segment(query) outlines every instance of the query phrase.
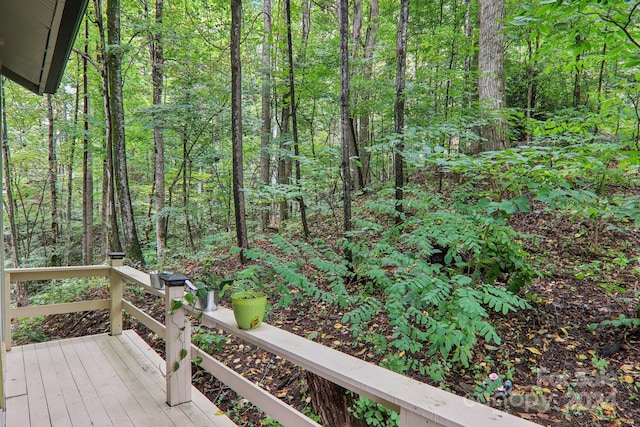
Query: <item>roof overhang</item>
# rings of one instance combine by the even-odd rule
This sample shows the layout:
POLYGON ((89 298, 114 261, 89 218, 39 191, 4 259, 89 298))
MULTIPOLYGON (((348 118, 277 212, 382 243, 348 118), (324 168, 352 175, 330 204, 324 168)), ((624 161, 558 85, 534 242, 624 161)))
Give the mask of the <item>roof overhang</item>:
POLYGON ((0 0, 0 54, 1 74, 37 94, 54 93, 59 85, 76 36, 89 0, 0 0))

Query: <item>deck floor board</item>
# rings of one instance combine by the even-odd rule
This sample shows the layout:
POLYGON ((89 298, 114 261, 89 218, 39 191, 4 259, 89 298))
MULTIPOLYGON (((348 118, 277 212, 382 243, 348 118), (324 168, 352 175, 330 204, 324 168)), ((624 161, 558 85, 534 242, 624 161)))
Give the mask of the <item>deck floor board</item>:
POLYGON ((7 388, 6 427, 87 426, 118 426, 147 427, 192 426, 231 427, 236 425, 194 387, 192 391, 192 402, 170 407, 166 403, 166 381, 163 374, 165 362, 133 331, 125 331, 121 336, 110 336, 106 334, 61 340, 16 347, 7 353, 7 388))

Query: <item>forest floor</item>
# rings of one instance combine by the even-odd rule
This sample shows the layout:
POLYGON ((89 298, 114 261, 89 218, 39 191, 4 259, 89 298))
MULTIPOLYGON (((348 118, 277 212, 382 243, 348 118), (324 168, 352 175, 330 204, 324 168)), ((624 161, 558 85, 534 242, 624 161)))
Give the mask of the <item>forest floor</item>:
MULTIPOLYGON (((486 366, 487 372, 511 369, 515 395, 537 394, 549 407, 537 411, 495 401, 487 403, 545 426, 615 426, 640 425, 640 332, 638 328, 601 326, 592 331, 590 324, 616 319, 621 315, 636 317, 635 307, 639 304, 640 230, 632 229, 625 232, 607 231, 603 224, 596 230, 593 225, 535 210, 529 213, 519 213, 512 218, 511 225, 518 231, 538 236, 527 243, 527 248, 544 274, 527 289, 527 297, 533 308, 506 315, 493 314, 492 319, 503 342, 498 346, 480 342, 476 349, 474 363, 481 367, 486 366)), ((223 339, 222 348, 214 351, 217 358, 285 401, 305 411, 310 410, 304 371, 277 357, 234 339, 223 339)), ((347 325, 338 326, 344 313, 338 308, 315 302, 297 300, 287 309, 275 308, 269 316, 269 323, 305 337, 312 333, 315 341, 374 363, 381 362, 375 351, 354 343, 347 325)), ((240 425, 259 426, 263 417, 254 407, 209 375, 196 369, 194 383, 240 425)), ((65 337, 107 331, 107 313, 96 313, 48 317, 44 329, 50 337, 65 337)), ((470 396, 476 381, 471 372, 461 370, 447 375, 446 384, 453 393, 470 396)), ((137 292, 128 292, 128 298, 161 320, 164 312, 157 298, 137 292)), ((162 352, 161 340, 144 327, 129 321, 125 326, 136 329, 140 335, 162 352)), ((215 264, 218 271, 233 272, 240 268, 234 256, 215 264)), ((187 274, 203 267, 195 264, 186 266, 187 274)), ((104 288, 96 288, 95 293, 107 292, 104 288)), ((429 382, 428 378, 416 376, 419 380, 429 382)), ((253 245, 268 245, 268 240, 253 245)))

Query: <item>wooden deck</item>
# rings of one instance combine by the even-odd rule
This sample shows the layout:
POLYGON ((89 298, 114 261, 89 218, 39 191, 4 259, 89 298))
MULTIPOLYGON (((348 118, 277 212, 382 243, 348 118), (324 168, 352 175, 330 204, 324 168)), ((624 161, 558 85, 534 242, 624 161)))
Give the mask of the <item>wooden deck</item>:
POLYGON ((134 332, 125 330, 122 335, 114 336, 103 334, 16 347, 6 354, 6 427, 80 426, 147 426, 151 427, 178 426, 214 426, 229 427, 235 425, 228 417, 196 389, 192 389, 192 402, 170 407, 166 403, 165 361, 134 332))

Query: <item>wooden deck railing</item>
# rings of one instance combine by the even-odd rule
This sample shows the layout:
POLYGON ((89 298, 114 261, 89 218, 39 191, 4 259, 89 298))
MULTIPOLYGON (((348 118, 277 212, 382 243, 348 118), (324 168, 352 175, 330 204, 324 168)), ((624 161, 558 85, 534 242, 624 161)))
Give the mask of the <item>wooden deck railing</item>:
MULTIPOLYGON (((164 339, 166 344, 167 403, 174 405, 190 400, 191 380, 191 359, 202 358, 201 367, 285 426, 297 427, 320 426, 312 420, 229 368, 190 342, 190 326, 187 314, 196 310, 186 303, 176 310, 170 310, 172 301, 181 300, 184 294, 184 282, 168 283, 164 290, 152 288, 148 274, 122 264, 121 257, 115 256, 110 260, 110 265, 27 269, 6 269, 5 276, 4 338, 7 351, 11 346, 11 319, 101 309, 110 309, 111 333, 115 335, 122 333, 122 313, 126 312, 164 339), (20 281, 101 276, 109 280, 110 299, 32 307, 12 308, 8 306, 10 283, 20 281), (139 285, 147 292, 164 298, 166 309, 166 322, 162 324, 123 298, 123 282, 139 285)), ((497 426, 524 427, 537 425, 528 421, 425 384, 264 323, 258 329, 247 331, 238 329, 231 310, 221 307, 217 311, 203 313, 199 320, 203 325, 222 330, 247 342, 253 344, 360 395, 364 396, 400 413, 400 427, 445 426, 497 426)))

